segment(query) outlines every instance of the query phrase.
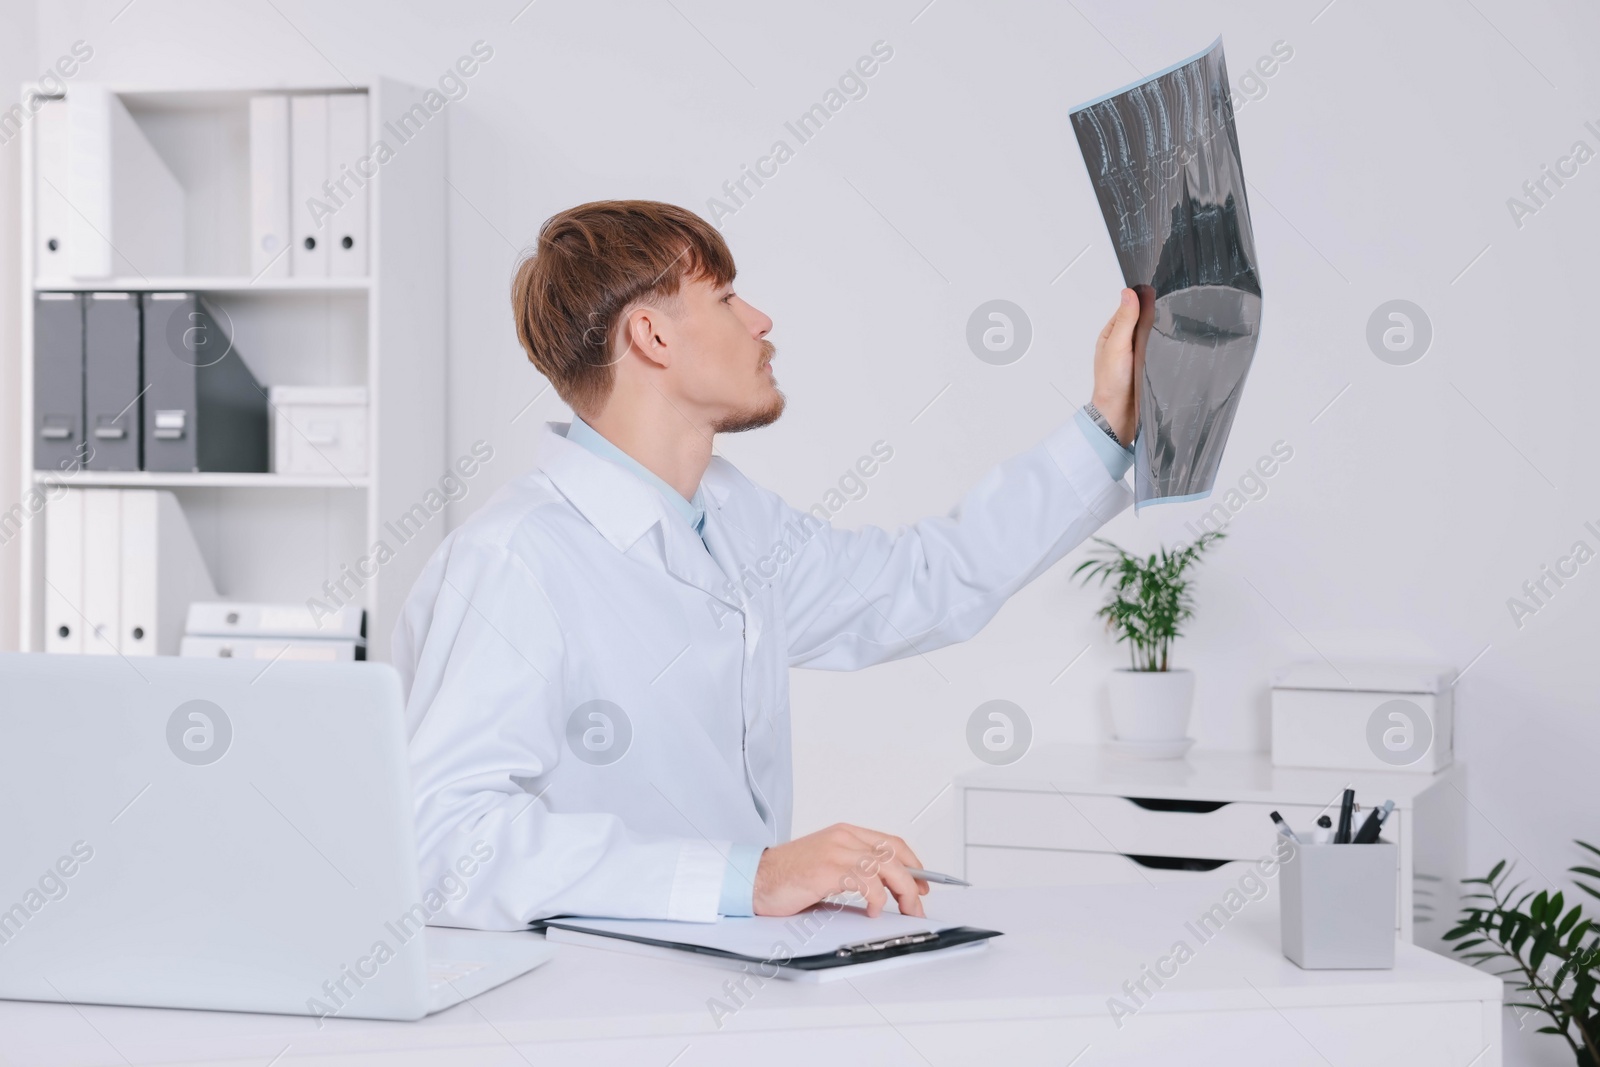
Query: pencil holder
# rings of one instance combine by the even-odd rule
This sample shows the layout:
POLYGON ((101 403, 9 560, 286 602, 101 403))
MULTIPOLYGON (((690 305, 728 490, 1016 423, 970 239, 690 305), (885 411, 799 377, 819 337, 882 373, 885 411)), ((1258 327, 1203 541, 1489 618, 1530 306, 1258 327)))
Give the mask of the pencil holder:
POLYGON ((1299 844, 1280 868, 1282 953, 1303 969, 1384 969, 1393 967, 1396 937, 1398 846, 1381 840, 1372 844, 1299 844))

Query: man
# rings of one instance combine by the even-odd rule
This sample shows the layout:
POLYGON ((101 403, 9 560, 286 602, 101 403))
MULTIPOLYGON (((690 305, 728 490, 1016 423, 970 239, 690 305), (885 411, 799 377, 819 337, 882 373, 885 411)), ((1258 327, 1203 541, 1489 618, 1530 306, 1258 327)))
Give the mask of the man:
POLYGON ((557 913, 710 921, 718 915, 788 915, 852 888, 877 916, 891 895, 903 914, 923 915, 917 855, 900 838, 845 824, 789 841, 792 798, 788 668, 856 669, 926 651, 974 636, 1010 597, 1130 503, 1122 481, 1135 428, 1133 337, 1139 302, 1129 289, 1096 343, 1094 402, 1039 446, 992 469, 948 517, 927 519, 899 532, 837 530, 753 484, 712 451, 714 435, 763 427, 780 417, 785 401, 772 372, 771 321, 733 291, 734 260, 718 232, 692 213, 660 202, 586 203, 548 219, 512 287, 518 339, 575 414, 570 425, 552 424, 540 442, 538 467, 507 485, 442 543, 411 592, 395 631, 394 658, 404 677, 423 884, 432 884, 464 858, 475 872, 441 917, 453 925, 508 930, 557 913))

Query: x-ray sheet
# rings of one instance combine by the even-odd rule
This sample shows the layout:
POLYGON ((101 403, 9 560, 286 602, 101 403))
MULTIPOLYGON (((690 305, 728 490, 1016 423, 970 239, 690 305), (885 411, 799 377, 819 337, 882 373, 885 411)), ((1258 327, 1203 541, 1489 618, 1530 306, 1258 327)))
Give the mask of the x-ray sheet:
POLYGON ((1221 38, 1200 55, 1070 112, 1071 121, 1127 285, 1140 295, 1141 313, 1135 336, 1136 381, 1139 427, 1135 449, 1135 507, 1203 498, 1211 491, 1257 343, 1261 314, 1261 289, 1221 38))

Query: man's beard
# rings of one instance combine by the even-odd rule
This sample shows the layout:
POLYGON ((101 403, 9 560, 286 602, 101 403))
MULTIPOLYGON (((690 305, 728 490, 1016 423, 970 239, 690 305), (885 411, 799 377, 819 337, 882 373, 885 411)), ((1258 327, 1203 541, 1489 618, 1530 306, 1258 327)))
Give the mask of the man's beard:
MULTIPOLYGON (((732 414, 713 426, 713 433, 737 433, 764 427, 773 423, 782 415, 786 405, 786 398, 781 391, 775 391, 775 397, 771 402, 762 407, 732 414)), ((762 339, 761 346, 764 366, 775 356, 775 346, 772 342, 762 339)))

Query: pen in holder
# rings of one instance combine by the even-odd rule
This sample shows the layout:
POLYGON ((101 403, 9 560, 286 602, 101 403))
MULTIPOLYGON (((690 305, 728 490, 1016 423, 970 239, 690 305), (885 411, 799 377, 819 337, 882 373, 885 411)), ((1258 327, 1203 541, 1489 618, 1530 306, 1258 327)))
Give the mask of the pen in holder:
POLYGON ((1302 843, 1280 866, 1282 951, 1286 957, 1304 969, 1382 969, 1393 968, 1396 938, 1398 846, 1380 839, 1372 844, 1350 845, 1302 843))

